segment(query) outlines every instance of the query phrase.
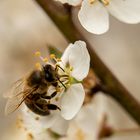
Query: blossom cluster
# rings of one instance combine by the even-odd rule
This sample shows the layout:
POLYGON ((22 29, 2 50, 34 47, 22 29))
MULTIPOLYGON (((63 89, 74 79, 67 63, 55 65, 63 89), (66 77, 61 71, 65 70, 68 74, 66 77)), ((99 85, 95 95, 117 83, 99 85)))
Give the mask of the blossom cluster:
POLYGON ((78 15, 80 22, 85 29, 90 32, 96 34, 101 34, 106 32, 109 28, 109 13, 113 16, 117 18, 119 20, 125 23, 133 24, 138 23, 140 22, 140 1, 138 0, 58 0, 56 1, 60 1, 63 3, 67 3, 74 6, 81 5, 81 8, 78 15))

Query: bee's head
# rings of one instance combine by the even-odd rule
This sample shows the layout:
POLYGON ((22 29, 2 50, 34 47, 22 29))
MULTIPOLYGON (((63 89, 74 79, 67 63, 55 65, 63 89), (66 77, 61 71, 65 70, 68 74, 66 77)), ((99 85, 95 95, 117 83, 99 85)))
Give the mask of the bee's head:
POLYGON ((43 66, 43 68, 45 75, 45 80, 49 82, 55 82, 57 80, 55 68, 51 65, 49 64, 45 64, 47 65, 43 66))

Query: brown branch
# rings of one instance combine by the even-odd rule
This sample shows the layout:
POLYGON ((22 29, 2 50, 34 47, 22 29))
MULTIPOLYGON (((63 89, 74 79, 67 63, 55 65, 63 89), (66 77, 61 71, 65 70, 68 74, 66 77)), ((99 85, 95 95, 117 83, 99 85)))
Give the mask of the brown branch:
POLYGON ((133 118, 140 126, 140 103, 137 101, 136 100, 118 80, 107 67, 98 56, 93 48, 84 37, 80 32, 75 26, 71 18, 70 8, 69 6, 68 11, 64 6, 57 2, 52 0, 35 0, 43 9, 49 16, 54 22, 59 29, 63 34, 69 42, 73 42, 77 40, 84 40, 87 44, 88 49, 91 57, 91 66, 94 70, 99 79, 100 79, 103 86, 103 90, 106 94, 111 96, 112 97, 118 102, 122 105, 122 106, 133 118))

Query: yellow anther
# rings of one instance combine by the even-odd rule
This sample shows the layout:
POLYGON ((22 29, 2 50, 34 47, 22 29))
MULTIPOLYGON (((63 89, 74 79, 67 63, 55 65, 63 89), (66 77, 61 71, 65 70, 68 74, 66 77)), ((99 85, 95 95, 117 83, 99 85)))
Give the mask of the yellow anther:
POLYGON ((41 56, 41 52, 40 51, 36 51, 38 52, 35 52, 36 57, 37 56, 41 56))
POLYGON ((89 0, 89 3, 92 4, 97 0, 89 0))
POLYGON ((73 67, 70 67, 70 71, 73 71, 73 67))
POLYGON ((55 101, 58 101, 59 99, 59 97, 57 97, 56 96, 55 101))
POLYGON ((56 58, 55 55, 56 54, 50 54, 50 58, 52 59, 56 58))
POLYGON ((59 62, 63 61, 59 58, 57 58, 57 61, 59 62))
POLYGON ((109 5, 110 0, 101 0, 102 2, 105 6, 109 5))
POLYGON ((71 84, 69 83, 68 82, 67 87, 70 87, 71 84))
POLYGON ((40 63, 36 63, 35 66, 39 71, 41 68, 41 64, 40 63))
POLYGON ((47 63, 48 62, 48 58, 43 58, 43 61, 47 63))

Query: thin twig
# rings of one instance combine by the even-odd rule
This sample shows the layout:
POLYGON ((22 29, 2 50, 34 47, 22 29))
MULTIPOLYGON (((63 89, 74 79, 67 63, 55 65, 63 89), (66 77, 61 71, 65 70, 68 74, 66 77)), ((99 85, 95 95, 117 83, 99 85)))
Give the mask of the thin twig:
POLYGON ((77 40, 84 40, 87 44, 88 49, 91 57, 91 66, 103 85, 104 89, 103 90, 106 94, 111 96, 112 97, 118 102, 122 105, 122 106, 133 118, 140 126, 140 104, 129 92, 118 80, 107 67, 99 57, 96 53, 92 46, 91 46, 85 38, 76 27, 73 22, 71 17, 70 8, 69 6, 68 10, 62 5, 59 3, 53 0, 35 0, 43 9, 49 16, 53 21, 69 42, 73 42, 77 40))

